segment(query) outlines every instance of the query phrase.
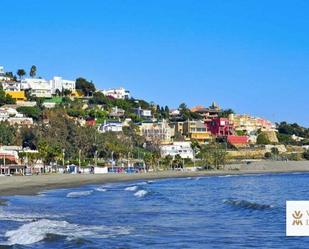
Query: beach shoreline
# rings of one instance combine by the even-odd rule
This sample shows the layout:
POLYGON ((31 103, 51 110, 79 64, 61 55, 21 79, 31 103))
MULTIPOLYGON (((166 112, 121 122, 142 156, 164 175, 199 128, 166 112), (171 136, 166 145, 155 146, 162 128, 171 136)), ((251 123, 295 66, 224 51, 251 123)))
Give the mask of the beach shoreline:
POLYGON ((197 171, 193 172, 169 171, 147 173, 125 174, 75 174, 58 174, 26 176, 6 176, 0 177, 0 198, 5 196, 22 195, 34 195, 40 192, 54 189, 79 187, 83 185, 112 183, 121 182, 128 182, 142 180, 149 180, 175 178, 198 177, 212 176, 231 175, 258 174, 273 174, 280 173, 309 172, 309 161, 285 162, 262 161, 260 162, 253 162, 249 164, 244 163, 238 164, 226 165, 224 170, 197 171))

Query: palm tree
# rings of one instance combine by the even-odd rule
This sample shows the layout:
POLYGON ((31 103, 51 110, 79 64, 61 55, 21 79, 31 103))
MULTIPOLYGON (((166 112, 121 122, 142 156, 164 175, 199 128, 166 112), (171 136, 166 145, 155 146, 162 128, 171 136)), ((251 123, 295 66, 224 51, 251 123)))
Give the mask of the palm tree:
POLYGON ((20 81, 22 77, 26 75, 26 73, 24 69, 18 69, 17 72, 18 77, 19 75, 20 81))
POLYGON ((37 69, 35 65, 32 65, 31 69, 30 70, 30 74, 29 72, 30 77, 34 78, 36 75, 37 69))

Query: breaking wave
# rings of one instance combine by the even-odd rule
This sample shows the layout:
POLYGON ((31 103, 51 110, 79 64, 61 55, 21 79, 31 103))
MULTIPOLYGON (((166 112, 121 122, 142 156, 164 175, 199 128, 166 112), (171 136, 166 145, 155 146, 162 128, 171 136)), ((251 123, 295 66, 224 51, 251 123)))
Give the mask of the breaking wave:
POLYGON ((148 194, 149 193, 145 190, 140 190, 138 191, 133 195, 139 198, 141 198, 148 194))
POLYGON ((93 191, 91 190, 89 191, 83 191, 75 192, 71 192, 66 195, 66 197, 73 198, 77 198, 79 197, 91 195, 91 194, 93 191))
POLYGON ((96 191, 101 192, 106 192, 108 190, 104 188, 102 188, 98 187, 100 188, 95 188, 96 191))
POLYGON ((138 188, 138 186, 132 186, 125 188, 125 191, 132 191, 132 192, 137 190, 138 188))
POLYGON ((273 208, 273 206, 271 205, 265 204, 261 204, 254 202, 252 202, 245 200, 227 199, 229 200, 224 200, 224 203, 237 207, 250 209, 261 210, 273 208))
POLYGON ((21 226, 15 230, 8 231, 4 234, 7 239, 7 245, 12 245, 16 244, 23 245, 27 245, 35 243, 43 240, 51 236, 63 236, 70 240, 78 239, 83 238, 105 238, 114 237, 120 235, 126 235, 130 234, 132 229, 127 227, 116 226, 112 227, 104 226, 92 226, 73 224, 63 221, 50 220, 46 219, 42 219, 37 221, 25 224, 21 226))

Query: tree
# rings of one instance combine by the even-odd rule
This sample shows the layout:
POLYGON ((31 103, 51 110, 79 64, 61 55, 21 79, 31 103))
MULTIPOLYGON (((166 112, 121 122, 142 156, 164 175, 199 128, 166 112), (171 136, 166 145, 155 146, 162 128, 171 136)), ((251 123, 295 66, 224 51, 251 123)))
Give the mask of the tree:
POLYGON ((17 72, 18 77, 19 75, 19 77, 21 81, 22 77, 26 75, 26 73, 24 69, 18 69, 17 72))
POLYGON ((95 91, 96 91, 95 86, 92 82, 90 82, 84 78, 81 77, 76 79, 76 89, 81 91, 85 96, 89 96, 93 95, 95 91))
POLYGON ((32 65, 29 73, 30 77, 34 78, 36 76, 37 70, 36 66, 34 65, 32 65))
POLYGON ((10 125, 9 123, 5 122, 0 122, 0 145, 10 145, 14 144, 16 136, 17 130, 15 127, 10 125))
POLYGON ((226 109, 222 110, 223 111, 219 114, 219 118, 220 117, 228 118, 230 114, 235 114, 234 110, 233 110, 229 108, 230 109, 226 109))
POLYGON ((257 144, 264 145, 271 144, 271 142, 268 137, 266 133, 264 132, 262 132, 258 135, 257 140, 257 144))
POLYGON ((21 106, 23 107, 19 107, 18 106, 17 111, 27 116, 28 117, 33 118, 35 120, 39 120, 41 116, 42 112, 41 112, 40 108, 36 107, 37 106, 33 107, 21 106))
POLYGON ((6 94, 4 90, 3 91, 1 87, 0 92, 0 106, 7 104, 14 104, 17 102, 8 94, 6 94))
POLYGON ((215 169, 219 169, 221 165, 225 165, 227 158, 227 153, 225 149, 222 145, 215 143, 211 144, 201 146, 200 152, 198 155, 198 157, 202 159, 206 164, 207 166, 211 166, 215 168, 215 169))

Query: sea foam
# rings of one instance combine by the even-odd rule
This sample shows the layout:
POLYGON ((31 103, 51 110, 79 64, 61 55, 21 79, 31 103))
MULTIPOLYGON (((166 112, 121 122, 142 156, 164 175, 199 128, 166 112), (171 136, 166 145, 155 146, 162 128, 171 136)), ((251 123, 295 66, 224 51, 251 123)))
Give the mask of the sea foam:
POLYGON ((76 198, 86 196, 91 195, 93 191, 91 190, 89 191, 83 191, 75 192, 71 192, 66 195, 66 197, 72 198, 76 198))
POLYGON ((139 198, 141 198, 148 194, 149 193, 145 190, 140 190, 138 191, 133 195, 139 198))
POLYGON ((108 190, 104 188, 102 188, 98 187, 100 188, 95 188, 96 191, 101 192, 106 192, 108 190))
POLYGON ((125 191, 132 191, 133 192, 137 190, 139 188, 136 186, 132 186, 125 188, 125 191))
POLYGON ((27 245, 35 243, 44 240, 48 235, 52 235, 65 236, 69 240, 81 238, 105 238, 114 237, 120 235, 127 235, 131 233, 131 228, 116 226, 112 227, 104 226, 92 226, 73 224, 63 221, 50 220, 46 219, 42 219, 37 221, 25 224, 21 226, 15 230, 8 231, 4 234, 7 239, 7 244, 10 245, 18 244, 21 245, 27 245))

